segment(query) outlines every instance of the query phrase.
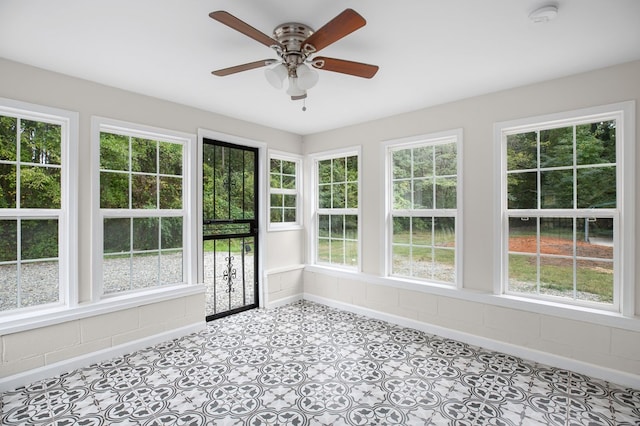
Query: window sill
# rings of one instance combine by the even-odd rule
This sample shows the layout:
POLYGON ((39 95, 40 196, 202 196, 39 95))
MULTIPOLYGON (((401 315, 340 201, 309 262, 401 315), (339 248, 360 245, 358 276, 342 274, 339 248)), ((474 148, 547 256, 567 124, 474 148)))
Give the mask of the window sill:
POLYGON ((15 333, 95 316, 168 300, 204 293, 205 289, 204 285, 179 285, 131 294, 110 297, 96 302, 80 304, 74 307, 58 307, 47 309, 37 310, 0 317, 0 335, 15 333))
POLYGON ((316 265, 306 265, 305 271, 325 274, 335 277, 361 281, 369 284, 380 285, 400 289, 425 293, 437 296, 460 299, 472 302, 512 309, 520 310, 538 314, 553 316, 566 319, 613 327, 631 331, 640 332, 640 317, 627 317, 618 312, 609 311, 574 305, 567 305, 551 301, 526 298, 512 295, 500 295, 469 289, 458 289, 454 286, 425 282, 420 282, 393 277, 383 277, 316 265))

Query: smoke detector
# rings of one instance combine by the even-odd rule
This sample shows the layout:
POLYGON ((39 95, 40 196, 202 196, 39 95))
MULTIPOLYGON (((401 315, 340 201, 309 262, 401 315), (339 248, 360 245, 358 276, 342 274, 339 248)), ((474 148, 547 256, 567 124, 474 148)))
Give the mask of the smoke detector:
POLYGON ((558 7, 555 5, 547 5, 536 9, 529 14, 529 18, 532 22, 537 23, 546 23, 556 18, 558 11, 558 7))

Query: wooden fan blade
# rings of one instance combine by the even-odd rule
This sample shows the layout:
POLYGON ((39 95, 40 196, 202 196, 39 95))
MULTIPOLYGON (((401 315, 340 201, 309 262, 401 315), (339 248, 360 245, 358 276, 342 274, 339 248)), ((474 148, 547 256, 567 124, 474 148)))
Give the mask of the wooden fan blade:
POLYGON ((271 64, 275 62, 273 59, 264 59, 266 60, 261 60, 231 67, 218 70, 212 71, 212 74, 218 76, 225 76, 236 73, 257 68, 263 67, 271 64))
POLYGON ((272 38, 253 27, 236 17, 225 11, 216 11, 209 14, 212 19, 216 20, 241 33, 269 47, 275 45, 282 47, 280 43, 272 38))
POLYGON ((379 68, 378 66, 362 63, 326 57, 315 57, 312 62, 312 66, 318 69, 336 72, 366 78, 372 78, 377 72, 379 68))
POLYGON ((335 42, 358 29, 364 26, 366 22, 364 18, 352 9, 346 9, 341 13, 318 30, 305 40, 302 48, 309 52, 316 52, 335 42))

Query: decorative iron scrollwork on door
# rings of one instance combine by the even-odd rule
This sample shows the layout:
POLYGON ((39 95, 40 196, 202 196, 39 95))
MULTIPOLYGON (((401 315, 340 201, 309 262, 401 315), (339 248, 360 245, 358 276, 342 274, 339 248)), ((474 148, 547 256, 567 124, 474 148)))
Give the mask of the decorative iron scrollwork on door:
POLYGON ((234 256, 229 256, 224 258, 227 262, 226 268, 223 273, 223 279, 227 281, 227 288, 226 293, 236 292, 233 286, 233 282, 236 278, 236 270, 233 265, 234 256))

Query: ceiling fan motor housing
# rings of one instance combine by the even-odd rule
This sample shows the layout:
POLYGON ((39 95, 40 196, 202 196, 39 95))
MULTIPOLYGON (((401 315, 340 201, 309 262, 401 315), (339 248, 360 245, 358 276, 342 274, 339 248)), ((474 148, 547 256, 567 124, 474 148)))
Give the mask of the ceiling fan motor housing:
POLYGON ((288 67, 290 77, 295 77, 296 68, 305 61, 311 52, 303 48, 303 42, 314 33, 313 29, 306 25, 299 23, 292 22, 279 25, 274 29, 273 33, 274 39, 281 43, 284 49, 276 49, 283 62, 288 67))

